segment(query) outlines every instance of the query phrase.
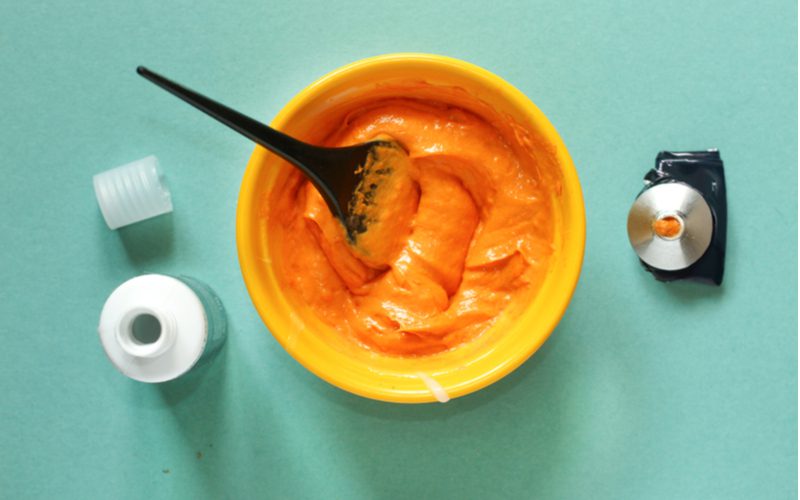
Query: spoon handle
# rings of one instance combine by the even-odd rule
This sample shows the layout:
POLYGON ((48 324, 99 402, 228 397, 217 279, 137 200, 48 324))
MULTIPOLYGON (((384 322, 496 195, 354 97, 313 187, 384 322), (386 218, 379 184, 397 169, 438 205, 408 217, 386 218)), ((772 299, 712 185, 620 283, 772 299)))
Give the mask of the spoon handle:
POLYGON ((315 147, 299 141, 228 107, 179 84, 140 65, 137 69, 138 74, 236 131, 306 171, 307 153, 315 147))

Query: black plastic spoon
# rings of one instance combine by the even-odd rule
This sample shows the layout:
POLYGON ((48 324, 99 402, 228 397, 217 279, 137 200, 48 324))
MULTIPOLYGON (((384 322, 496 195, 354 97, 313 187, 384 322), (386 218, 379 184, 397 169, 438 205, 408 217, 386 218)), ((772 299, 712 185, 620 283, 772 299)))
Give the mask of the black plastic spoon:
POLYGON ((341 220, 351 240, 358 234, 366 230, 366 225, 362 215, 350 213, 350 202, 360 185, 362 168, 367 163, 377 146, 400 147, 395 143, 388 141, 375 141, 344 148, 328 148, 312 145, 293 138, 160 75, 142 66, 138 66, 137 73, 152 82, 288 161, 301 170, 318 190, 335 216, 341 220))

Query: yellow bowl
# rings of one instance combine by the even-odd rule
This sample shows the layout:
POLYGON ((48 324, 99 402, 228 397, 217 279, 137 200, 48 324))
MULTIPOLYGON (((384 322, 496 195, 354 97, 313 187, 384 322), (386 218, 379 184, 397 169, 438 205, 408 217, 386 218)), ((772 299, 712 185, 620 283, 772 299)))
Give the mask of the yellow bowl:
POLYGON ((374 399, 404 403, 433 402, 445 394, 450 398, 459 397, 485 387, 511 372, 535 352, 551 333, 564 313, 579 278, 585 243, 585 219, 582 195, 576 171, 564 144, 544 114, 521 92, 499 77, 479 67, 456 59, 426 54, 391 54, 360 60, 329 73, 302 91, 283 108, 272 123, 272 127, 300 136, 314 125, 315 117, 342 99, 382 83, 402 81, 415 81, 461 88, 527 128, 555 160, 560 170, 562 191, 553 195, 555 226, 554 250, 544 282, 534 299, 511 314, 502 314, 491 328, 476 339, 455 349, 431 356, 416 358, 391 357, 372 352, 344 339, 342 334, 323 322, 310 310, 285 294, 274 273, 267 223, 266 202, 281 170, 291 167, 258 146, 248 164, 241 187, 237 212, 237 243, 242 273, 254 305, 272 334, 297 361, 324 380, 347 391, 374 399), (437 391, 437 383, 445 393, 437 391))

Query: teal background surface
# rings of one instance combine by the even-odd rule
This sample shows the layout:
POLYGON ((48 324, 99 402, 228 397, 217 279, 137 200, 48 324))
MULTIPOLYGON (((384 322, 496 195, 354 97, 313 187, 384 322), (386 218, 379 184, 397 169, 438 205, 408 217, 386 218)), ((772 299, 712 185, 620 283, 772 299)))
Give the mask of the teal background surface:
POLYGON ((797 497, 797 2, 787 1, 689 1, 381 2, 150 0, 127 2, 29 0, 0 3, 0 336, 0 498, 320 498, 769 499, 797 497), (399 406, 362 399, 328 385, 295 363, 269 334, 251 305, 238 268, 234 236, 235 207, 240 180, 254 146, 135 75, 134 68, 143 63, 252 115, 269 119, 298 91, 324 73, 363 57, 398 51, 432 52, 464 59, 491 70, 520 88, 549 116, 571 152, 584 188, 588 228, 585 264, 572 304, 549 342, 521 368, 489 388, 445 405, 399 406), (723 287, 658 283, 641 269, 626 239, 625 216, 657 151, 719 147, 727 170, 730 215, 727 270, 723 287), (141 385, 118 374, 104 356, 95 329, 106 296, 124 280, 144 272, 187 274, 209 283, 227 306, 232 330, 219 360, 195 376, 159 386, 141 385), (93 198, 92 174, 149 155, 159 156, 173 194, 175 213, 115 232, 106 229, 93 198))

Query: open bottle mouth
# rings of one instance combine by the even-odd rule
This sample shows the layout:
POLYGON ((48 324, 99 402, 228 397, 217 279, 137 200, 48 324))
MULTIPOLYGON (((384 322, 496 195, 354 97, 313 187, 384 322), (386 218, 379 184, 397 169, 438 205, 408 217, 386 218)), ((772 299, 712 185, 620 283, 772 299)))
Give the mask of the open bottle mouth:
POLYGON ((131 356, 149 358, 162 354, 174 343, 176 326, 174 318, 164 311, 157 311, 149 309, 134 309, 124 316, 118 325, 117 340, 123 350, 131 356))
POLYGON ((657 236, 665 240, 675 240, 681 238, 685 229, 685 222, 683 218, 680 214, 675 213, 673 214, 666 214, 659 217, 652 222, 652 230, 657 236))

